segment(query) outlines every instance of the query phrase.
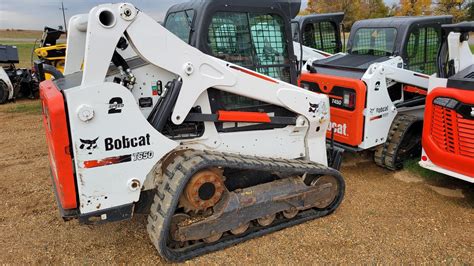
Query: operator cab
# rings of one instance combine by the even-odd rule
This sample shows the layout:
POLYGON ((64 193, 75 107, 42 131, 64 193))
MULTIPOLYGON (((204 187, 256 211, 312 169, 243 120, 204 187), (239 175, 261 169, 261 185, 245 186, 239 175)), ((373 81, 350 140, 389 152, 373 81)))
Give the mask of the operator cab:
POLYGON ((328 55, 334 54, 342 52, 343 48, 341 37, 341 27, 344 16, 344 12, 337 12, 339 13, 318 14, 314 14, 302 16, 297 16, 293 21, 297 23, 292 24, 293 35, 293 39, 296 43, 301 41, 302 45, 328 53, 328 55), (299 37, 301 32, 301 38, 299 37))
POLYGON ((66 52, 64 43, 58 44, 57 42, 60 38, 65 32, 59 29, 49 28, 51 27, 45 27, 43 33, 41 41, 40 46, 35 52, 41 57, 49 58, 58 57, 64 57, 66 52), (47 49, 48 47, 54 48, 56 49, 47 49))
POLYGON ((299 13, 301 1, 245 0, 204 0, 202 1, 191 1, 173 6, 168 10, 164 24, 166 28, 184 41, 205 53, 252 70, 293 84, 297 83, 296 59, 294 55, 293 47, 290 42, 291 38, 291 28, 290 21, 299 13))
MULTIPOLYGON (((443 38, 443 43, 440 50, 440 55, 438 59, 438 77, 448 79, 447 83, 448 87, 452 88, 456 88, 470 90, 474 90, 474 59, 470 59, 473 64, 467 65, 464 69, 456 71, 455 60, 450 58, 449 59, 448 42, 447 44, 448 37, 451 32, 459 32, 461 35, 461 42, 468 41, 471 33, 474 32, 474 20, 469 22, 464 22, 456 24, 447 25, 443 26, 445 38, 443 38)), ((469 58, 463 58, 468 62, 469 58)))
POLYGON ((347 46, 347 54, 336 55, 329 58, 312 62, 318 73, 350 77, 361 77, 371 64, 387 61, 390 57, 397 56, 402 57, 404 64, 403 68, 413 71, 425 74, 430 75, 436 72, 436 63, 437 53, 442 41, 441 30, 441 25, 452 23, 452 16, 425 16, 421 17, 396 17, 372 19, 357 21, 353 26, 351 30, 347 46))
POLYGON ((45 27, 43 33, 40 46, 43 47, 53 46, 57 44, 57 40, 61 37, 61 35, 65 34, 65 32, 59 29, 49 28, 51 27, 45 27))
MULTIPOLYGON (((168 10, 164 23, 164 27, 192 46, 209 55, 295 85, 297 84, 297 63, 291 40, 291 19, 295 17, 300 10, 301 1, 249 0, 203 0, 201 1, 191 1, 175 5, 168 10)), ((232 111, 261 112, 277 116, 294 116, 293 113, 284 108, 227 92, 211 88, 207 91, 213 113, 219 110, 232 111)), ((284 127, 284 125, 247 124, 243 123, 225 123, 217 122, 216 127, 219 132, 227 132, 244 131, 251 127, 256 127, 262 129, 271 129, 277 127, 284 127)))

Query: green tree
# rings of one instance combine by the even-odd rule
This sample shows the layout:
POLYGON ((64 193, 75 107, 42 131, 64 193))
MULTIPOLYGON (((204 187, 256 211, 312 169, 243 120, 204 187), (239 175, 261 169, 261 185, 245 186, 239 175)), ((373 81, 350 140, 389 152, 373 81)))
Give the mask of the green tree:
POLYGON ((389 14, 389 9, 385 4, 383 0, 366 0, 361 3, 361 10, 360 10, 362 18, 374 18, 387 17, 389 14))
POLYGON ((304 13, 316 13, 323 14, 321 13, 344 12, 345 14, 344 23, 347 29, 349 29, 355 21, 363 19, 381 17, 385 17, 389 15, 389 8, 385 4, 383 0, 308 0, 308 6, 304 13))
POLYGON ((432 13, 432 1, 430 0, 400 0, 400 5, 396 13, 397 16, 412 16, 431 15, 432 13))
POLYGON ((470 2, 472 3, 469 3, 467 9, 468 9, 467 14, 467 19, 471 21, 473 21, 474 19, 474 2, 470 2))
POLYGON ((440 0, 436 1, 435 14, 442 15, 448 14, 453 15, 454 19, 455 22, 459 22, 464 20, 468 18, 469 14, 469 12, 468 7, 470 3, 466 0, 440 0))

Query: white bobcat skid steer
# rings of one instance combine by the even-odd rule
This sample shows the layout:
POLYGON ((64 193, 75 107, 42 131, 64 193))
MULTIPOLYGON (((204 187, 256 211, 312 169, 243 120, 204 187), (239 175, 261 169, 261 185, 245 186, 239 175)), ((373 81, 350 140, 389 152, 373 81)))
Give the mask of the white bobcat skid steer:
POLYGON ((391 170, 396 170, 402 167, 405 160, 419 155, 421 151, 421 137, 424 107, 430 75, 436 72, 436 59, 438 50, 441 44, 441 25, 452 21, 452 16, 426 16, 422 17, 393 17, 358 21, 353 26, 349 37, 347 54, 340 53, 322 60, 308 61, 306 65, 307 72, 301 75, 300 85, 312 91, 326 94, 330 97, 331 113, 331 124, 328 137, 334 132, 335 145, 351 151, 375 150, 374 160, 378 165, 391 170))
POLYGON ((344 193, 344 182, 339 172, 327 166, 326 131, 330 120, 328 96, 312 93, 295 86, 205 54, 187 44, 131 4, 102 4, 92 9, 89 14, 73 16, 69 22, 65 77, 41 83, 41 93, 53 181, 62 216, 66 219, 78 218, 83 224, 128 219, 136 212, 149 212, 147 231, 160 254, 167 260, 180 261, 235 244, 242 241, 332 213, 341 203, 344 193), (129 58, 125 54, 138 56, 129 58))

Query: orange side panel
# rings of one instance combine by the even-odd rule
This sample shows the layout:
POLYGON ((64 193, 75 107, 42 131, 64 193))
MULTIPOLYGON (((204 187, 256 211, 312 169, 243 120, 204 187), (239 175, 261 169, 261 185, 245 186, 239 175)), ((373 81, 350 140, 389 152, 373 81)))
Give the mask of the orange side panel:
POLYGON ((252 112, 227 111, 222 111, 222 110, 217 112, 218 116, 218 120, 224 122, 240 122, 261 123, 270 123, 271 121, 270 117, 266 113, 252 112))
POLYGON ((77 208, 77 199, 73 170, 72 158, 70 152, 70 144, 68 132, 64 99, 62 94, 51 80, 46 80, 40 84, 40 95, 42 103, 43 113, 43 123, 46 135, 49 152, 49 157, 51 169, 57 192, 60 203, 63 209, 72 209, 77 208))
POLYGON ((433 100, 439 97, 444 97, 454 99, 465 104, 474 105, 474 91, 470 91, 450 88, 436 88, 428 94, 426 101, 423 130, 422 143, 424 149, 429 158, 435 165, 460 174, 465 175, 474 179, 474 119, 467 119, 452 109, 433 104, 433 100))
MULTIPOLYGON (((366 86, 361 80, 328 75, 316 73, 303 73, 300 78, 299 82, 303 81, 308 82, 317 83, 322 93, 327 94, 330 98, 341 99, 341 97, 336 95, 331 95, 332 90, 336 87, 341 87, 354 90, 356 94, 355 110, 348 110, 332 106, 330 107, 331 127, 334 128, 334 137, 335 141, 341 143, 352 146, 357 146, 362 142, 364 127, 364 116, 363 112, 365 108, 366 98, 366 86)), ((328 130, 327 137, 331 138, 331 131, 328 130)))

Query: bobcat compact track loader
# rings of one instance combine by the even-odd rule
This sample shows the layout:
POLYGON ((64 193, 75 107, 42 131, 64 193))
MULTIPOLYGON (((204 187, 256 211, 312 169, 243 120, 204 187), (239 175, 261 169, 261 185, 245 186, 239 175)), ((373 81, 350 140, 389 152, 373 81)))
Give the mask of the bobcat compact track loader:
POLYGON ((465 22, 461 23, 443 26, 443 41, 438 58, 438 74, 430 78, 430 84, 426 101, 422 142, 423 150, 420 163, 422 167, 473 183, 474 183, 474 56, 471 51, 468 42, 470 33, 474 32, 474 22, 465 22))
MULTIPOLYGON (((40 88, 52 176, 60 211, 64 219, 78 218, 81 223, 96 223, 128 219, 136 212, 149 212, 147 230, 160 255, 171 261, 180 261, 236 244, 240 242, 332 213, 340 204, 344 195, 344 180, 338 171, 327 166, 326 133, 329 122, 329 102, 327 96, 310 92, 285 82, 205 54, 184 42, 130 3, 98 5, 87 14, 72 17, 69 23, 66 62, 63 78, 41 82, 40 88), (242 110, 238 96, 250 99, 242 110)), ((265 55, 264 48, 256 51, 259 57, 265 55)))
POLYGON ((334 131, 334 140, 337 146, 350 151, 375 150, 374 159, 377 165, 392 170, 400 169, 403 165, 403 161, 411 157, 418 156, 421 152, 421 137, 424 106, 430 76, 436 72, 436 64, 437 52, 441 43, 441 25, 451 23, 452 16, 436 16, 432 17, 398 17, 364 20, 356 22, 353 26, 349 37, 347 54, 338 54, 324 59, 306 62, 307 71, 300 76, 300 85, 308 90, 326 94, 330 97, 331 113, 331 124, 328 134, 329 138, 334 131))

